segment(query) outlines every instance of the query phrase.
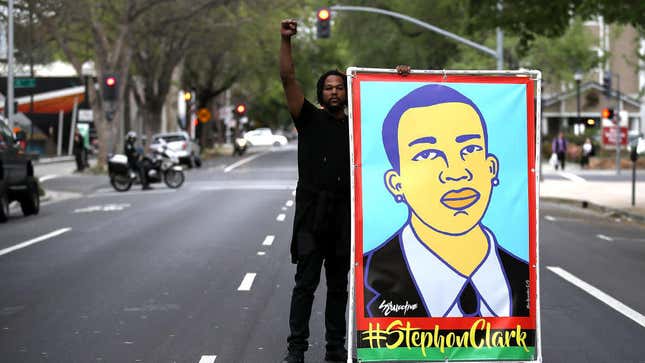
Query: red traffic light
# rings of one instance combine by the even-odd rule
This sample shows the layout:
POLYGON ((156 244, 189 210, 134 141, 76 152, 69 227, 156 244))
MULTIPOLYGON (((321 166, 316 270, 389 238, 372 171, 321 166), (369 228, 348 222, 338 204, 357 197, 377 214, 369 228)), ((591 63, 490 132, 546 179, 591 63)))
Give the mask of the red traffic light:
POLYGON ((246 106, 243 104, 238 104, 235 108, 235 112, 239 115, 243 115, 246 111, 246 106))
POLYGON ((325 21, 330 19, 330 15, 331 15, 328 9, 327 8, 323 8, 318 10, 317 15, 318 19, 322 21, 325 21))
POLYGON ((114 87, 116 84, 116 78, 114 76, 110 76, 105 78, 105 84, 109 87, 114 87))
POLYGON ((604 108, 602 111, 601 116, 602 114, 602 118, 612 120, 614 117, 614 112, 613 108, 604 108))

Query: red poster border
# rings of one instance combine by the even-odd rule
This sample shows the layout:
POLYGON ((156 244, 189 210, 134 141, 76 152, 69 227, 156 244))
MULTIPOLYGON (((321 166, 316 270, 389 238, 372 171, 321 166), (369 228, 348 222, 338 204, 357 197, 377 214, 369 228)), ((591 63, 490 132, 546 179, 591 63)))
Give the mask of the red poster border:
POLYGON ((408 321, 417 328, 432 330, 437 325, 442 329, 470 329, 479 318, 369 318, 364 316, 363 265, 363 221, 362 208, 363 202, 362 187, 362 176, 361 111, 360 96, 361 82, 368 81, 467 83, 508 84, 526 84, 527 119, 528 183, 529 232, 530 312, 530 317, 495 317, 485 318, 486 322, 490 324, 491 329, 514 329, 518 324, 525 330, 537 329, 537 265, 536 202, 537 204, 535 159, 536 153, 534 87, 534 81, 527 76, 492 76, 417 74, 413 74, 403 77, 396 74, 356 73, 351 79, 352 92, 353 134, 354 191, 355 241, 355 309, 357 330, 369 330, 369 323, 380 324, 383 329, 396 320, 408 321))

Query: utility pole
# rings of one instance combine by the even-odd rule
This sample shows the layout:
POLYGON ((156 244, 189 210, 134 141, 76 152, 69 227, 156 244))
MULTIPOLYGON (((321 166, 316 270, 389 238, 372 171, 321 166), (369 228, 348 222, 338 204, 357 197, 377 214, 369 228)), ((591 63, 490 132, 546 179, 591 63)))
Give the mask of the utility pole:
POLYGON ((8 2, 8 40, 7 59, 8 63, 7 86, 7 118, 9 127, 13 129, 14 100, 14 39, 13 9, 14 1, 10 0, 8 2))

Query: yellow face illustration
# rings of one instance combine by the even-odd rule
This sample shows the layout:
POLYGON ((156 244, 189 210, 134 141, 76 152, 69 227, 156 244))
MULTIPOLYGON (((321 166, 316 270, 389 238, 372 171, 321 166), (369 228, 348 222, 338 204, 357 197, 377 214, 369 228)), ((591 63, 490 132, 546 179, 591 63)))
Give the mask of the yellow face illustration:
POLYGON ((399 200, 403 200, 414 214, 425 224, 435 230, 445 234, 458 235, 468 232, 481 220, 488 205, 493 185, 498 173, 498 161, 494 155, 486 153, 482 122, 474 109, 468 104, 453 102, 424 107, 412 108, 403 113, 398 126, 398 145, 400 161, 400 171, 390 170, 385 174, 385 182, 391 193, 399 200))

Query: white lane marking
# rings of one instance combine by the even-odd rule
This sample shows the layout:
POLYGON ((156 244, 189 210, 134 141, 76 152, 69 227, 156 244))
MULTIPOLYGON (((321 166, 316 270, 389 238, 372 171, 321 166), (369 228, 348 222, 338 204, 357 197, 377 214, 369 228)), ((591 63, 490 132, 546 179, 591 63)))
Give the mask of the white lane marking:
POLYGON ((119 204, 109 204, 101 206, 102 205, 91 206, 83 208, 79 208, 74 210, 74 213, 88 213, 102 211, 107 211, 105 212, 114 211, 120 211, 130 207, 131 205, 127 203, 123 203, 119 204))
POLYGON ((271 246, 273 243, 275 239, 275 236, 273 235, 267 235, 264 240, 262 244, 262 245, 267 246, 271 246))
POLYGON ((262 251, 258 251, 257 254, 257 255, 262 256, 266 255, 266 252, 262 251))
POLYGON ((225 185, 205 186, 196 188, 197 190, 202 191, 210 191, 233 190, 269 190, 267 191, 276 190, 289 190, 293 189, 293 185, 279 184, 268 184, 264 185, 236 185, 238 186, 230 185, 225 185))
POLYGON ((0 256, 7 254, 12 252, 29 246, 46 240, 57 236, 67 232, 73 228, 67 227, 68 228, 63 228, 41 236, 21 243, 5 249, 0 250, 0 256))
POLYGON ((58 177, 58 175, 46 175, 42 177, 40 177, 38 178, 39 182, 42 182, 53 179, 58 177))
POLYGON ((260 153, 253 155, 252 155, 244 159, 238 161, 228 166, 224 169, 224 172, 227 173, 242 165, 247 163, 259 157, 268 153, 269 152, 262 152, 264 153, 260 153))
POLYGON ((546 220, 554 222, 552 221, 556 221, 556 218, 552 216, 548 215, 546 215, 545 218, 546 220))
POLYGON ((587 181, 583 178, 577 175, 567 172, 559 172, 558 174, 563 177, 572 181, 577 182, 581 182, 586 183, 587 181))
POLYGON ((282 211, 286 211, 287 209, 286 205, 285 207, 284 205, 281 209, 282 211))
POLYGON ((256 273, 247 273, 243 279, 240 285, 237 290, 240 291, 250 291, 251 288, 256 275, 256 273))
POLYGON ((614 240, 614 239, 608 236, 606 236, 602 234, 597 234, 596 237, 600 239, 607 240, 605 241, 610 241, 610 242, 614 240))
POLYGON ((292 207, 294 205, 294 201, 293 200, 289 200, 286 202, 286 206, 288 207, 292 207))
POLYGON ((645 316, 627 306, 621 302, 609 295, 573 275, 560 267, 554 266, 546 266, 549 270, 581 289, 610 307, 645 328, 645 316))
POLYGON ((198 363, 214 363, 217 357, 216 355, 203 355, 198 363))
POLYGON ((282 213, 277 216, 276 220, 281 222, 285 220, 286 216, 284 213, 282 213))
MULTIPOLYGON (((97 191, 96 194, 88 195, 88 198, 108 197, 117 196, 123 197, 128 196, 139 196, 144 195, 163 194, 176 193, 178 189, 173 189, 145 190, 147 191, 142 190, 138 190, 130 190, 126 192, 113 192, 102 190, 97 191)), ((138 187, 137 185, 133 187, 138 187)))
POLYGON ((296 194, 296 190, 293 190, 292 195, 295 196, 296 194))

